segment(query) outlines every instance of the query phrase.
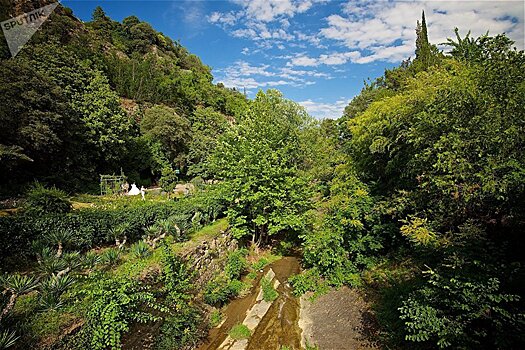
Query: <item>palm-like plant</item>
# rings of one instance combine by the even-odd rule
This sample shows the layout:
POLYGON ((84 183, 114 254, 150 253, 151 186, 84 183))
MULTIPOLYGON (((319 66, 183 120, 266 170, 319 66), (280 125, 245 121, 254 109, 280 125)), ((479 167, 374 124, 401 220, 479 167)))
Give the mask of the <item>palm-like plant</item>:
POLYGON ((37 256, 37 260, 40 265, 43 261, 44 261, 52 259, 56 259, 56 252, 52 249, 46 246, 40 247, 40 249, 36 250, 37 247, 35 245, 35 255, 37 256))
POLYGON ((488 32, 484 35, 480 37, 475 39, 470 36, 471 32, 469 31, 463 39, 460 37, 458 28, 455 28, 454 31, 456 36, 457 42, 450 38, 447 38, 447 42, 441 44, 446 45, 452 47, 450 54, 458 59, 467 61, 479 58, 481 55, 482 50, 480 45, 480 41, 488 37, 488 32))
POLYGON ((40 283, 39 289, 42 294, 52 294, 60 296, 73 284, 75 283, 75 279, 69 275, 63 276, 51 276, 45 280, 40 283))
POLYGON ((40 293, 39 303, 41 308, 45 310, 57 309, 61 307, 63 303, 61 299, 62 294, 74 283, 75 283, 75 279, 68 275, 54 275, 40 283, 39 289, 40 293))
POLYGON ((157 225, 151 225, 145 228, 145 232, 146 236, 151 237, 156 237, 161 231, 160 227, 157 225))
POLYGON ((61 257, 63 250, 63 246, 71 242, 73 238, 73 234, 70 230, 64 229, 59 229, 52 232, 47 236, 47 240, 51 243, 55 245, 57 245, 57 250, 56 257, 61 257))
POLYGON ((110 229, 110 235, 115 241, 115 245, 120 248, 124 245, 127 239, 126 234, 130 227, 130 224, 125 222, 118 225, 110 229))
POLYGON ((0 314, 0 322, 11 311, 15 304, 17 298, 21 295, 28 293, 33 290, 38 286, 38 280, 32 276, 16 274, 4 276, 0 277, 0 285, 2 288, 4 294, 10 293, 9 299, 7 303, 0 314))
POLYGON ((107 249, 102 255, 102 261, 106 264, 110 266, 114 265, 119 261, 120 257, 120 251, 116 249, 107 249))
POLYGON ((0 349, 6 349, 14 345, 19 337, 17 336, 15 332, 11 331, 3 330, 5 331, 0 332, 0 349))
POLYGON ((43 274, 48 275, 53 275, 58 273, 62 271, 68 267, 66 261, 55 256, 51 256, 45 259, 42 259, 37 269, 37 270, 43 274))
POLYGON ((160 229, 161 233, 162 234, 167 235, 165 234, 170 234, 173 229, 173 225, 174 225, 173 221, 168 218, 168 219, 159 220, 157 223, 158 228, 160 229))
POLYGON ((83 268, 90 269, 94 268, 101 260, 100 256, 94 252, 90 251, 91 252, 87 252, 82 258, 81 261, 81 265, 83 268))
POLYGON ((142 241, 138 241, 140 242, 136 242, 131 248, 131 251, 133 255, 139 258, 145 258, 152 254, 151 253, 151 252, 148 245, 144 242, 142 241))

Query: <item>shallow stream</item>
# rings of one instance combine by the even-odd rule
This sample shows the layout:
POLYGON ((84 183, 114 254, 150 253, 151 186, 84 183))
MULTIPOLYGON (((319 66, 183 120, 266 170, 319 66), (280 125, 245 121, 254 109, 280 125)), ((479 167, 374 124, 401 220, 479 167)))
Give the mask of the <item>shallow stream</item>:
POLYGON ((285 257, 266 267, 263 272, 259 274, 252 287, 249 294, 228 304, 223 313, 225 319, 221 325, 210 330, 208 338, 197 350, 219 350, 220 346, 227 337, 230 329, 235 325, 243 322, 247 312, 254 304, 260 288, 260 278, 271 268, 275 273, 275 277, 280 283, 277 289, 279 296, 273 303, 249 339, 246 350, 279 350, 283 345, 291 349, 300 349, 301 337, 301 330, 298 325, 300 304, 298 298, 293 297, 292 290, 287 281, 290 276, 299 273, 300 269, 299 261, 294 257, 285 257))

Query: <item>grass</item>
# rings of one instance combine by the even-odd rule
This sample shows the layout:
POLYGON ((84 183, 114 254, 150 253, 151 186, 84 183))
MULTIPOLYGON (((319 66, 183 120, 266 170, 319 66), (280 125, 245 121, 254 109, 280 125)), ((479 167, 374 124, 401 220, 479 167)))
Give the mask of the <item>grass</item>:
POLYGON ((253 262, 251 266, 253 270, 258 271, 263 269, 268 265, 280 259, 282 257, 279 255, 273 254, 269 251, 267 251, 262 254, 257 261, 253 262))
POLYGON ((228 223, 227 218, 223 218, 218 220, 207 226, 204 227, 195 233, 191 235, 191 240, 196 240, 200 239, 204 237, 216 237, 220 235, 221 231, 225 231, 228 227, 228 223))
POLYGON ((221 323, 223 316, 220 310, 215 310, 211 313, 210 318, 210 326, 213 327, 211 328, 216 327, 221 323))
POLYGON ((237 340, 246 339, 250 337, 251 336, 251 332, 248 328, 248 327, 242 324, 238 324, 234 326, 233 326, 231 330, 227 334, 233 339, 237 340))
POLYGON ((263 293, 263 298, 266 302, 270 302, 275 300, 278 296, 278 295, 277 291, 273 288, 271 281, 264 277, 261 281, 261 285, 263 293))

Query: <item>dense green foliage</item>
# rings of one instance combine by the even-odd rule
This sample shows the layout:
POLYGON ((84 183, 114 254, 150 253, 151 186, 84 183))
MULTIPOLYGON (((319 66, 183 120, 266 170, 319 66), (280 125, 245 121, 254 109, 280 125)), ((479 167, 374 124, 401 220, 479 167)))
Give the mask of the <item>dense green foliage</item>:
POLYGON ((124 231, 120 236, 127 236, 128 242, 140 239, 145 233, 145 229, 164 219, 171 219, 178 223, 184 234, 209 223, 219 217, 222 211, 222 203, 212 195, 205 194, 172 202, 157 202, 128 201, 122 206, 112 206, 105 208, 88 208, 64 214, 50 213, 43 215, 39 212, 35 214, 31 212, 9 217, 0 217, 0 225, 1 259, 6 268, 9 263, 20 263, 20 259, 33 255, 32 242, 45 240, 58 232, 70 232, 69 242, 72 249, 84 250, 100 245, 114 243, 116 238, 114 228, 125 224, 124 231), (190 223, 196 213, 200 213, 199 222, 190 223))
POLYGON ((46 188, 42 185, 38 183, 35 183, 26 196, 24 206, 24 210, 26 214, 38 216, 53 213, 58 214, 71 212, 72 206, 66 193, 56 188, 46 188))
POLYGON ((309 170, 316 199, 316 210, 311 211, 312 229, 302 234, 304 261, 310 269, 290 281, 298 295, 310 290, 320 294, 330 285, 364 285, 377 293, 376 310, 387 346, 407 348, 515 348, 524 343, 523 290, 523 241, 520 237, 524 222, 525 172, 524 106, 525 54, 512 48, 512 42, 503 35, 460 38, 447 41, 452 48, 449 54, 441 54, 429 41, 424 17, 417 27, 416 58, 386 72, 384 76, 368 84, 348 106, 343 117, 334 124, 325 122, 309 141, 317 157, 315 165, 309 170), (315 144, 323 144, 326 151, 321 151, 315 144))
POLYGON ((210 163, 216 177, 223 180, 224 195, 229 203, 228 215, 233 235, 237 237, 251 236, 253 242, 267 242, 269 236, 284 232, 300 232, 304 227, 304 213, 309 207, 309 200, 306 191, 306 181, 301 172, 305 158, 301 141, 301 129, 307 126, 309 120, 303 109, 292 101, 286 100, 277 90, 268 90, 267 93, 259 92, 242 120, 233 126, 220 138, 210 163))
POLYGON ((224 273, 220 273, 207 283, 204 290, 204 301, 210 305, 219 306, 225 304, 230 298, 237 297, 246 286, 241 280, 242 275, 246 272, 248 265, 246 259, 248 252, 246 249, 239 249, 229 253, 226 259, 226 263, 224 269, 224 273))
MULTIPOLYGON (((0 260, 2 269, 15 272, 1 276, 0 347, 19 342, 22 347, 33 348, 39 335, 54 332, 56 340, 66 325, 81 322, 80 331, 53 344, 58 349, 120 349, 139 322, 154 324, 156 349, 194 348, 206 329, 206 317, 195 300, 220 307, 250 287, 240 279, 248 272, 247 250, 242 248, 222 257, 226 267, 198 291, 191 271, 174 249, 192 233, 226 213, 231 234, 243 245, 250 240, 256 248, 269 243, 284 251, 301 253, 305 271, 289 280, 296 295, 314 290, 314 296, 343 285, 364 288, 371 293, 385 348, 515 349, 525 344, 523 230, 525 211, 525 55, 504 35, 472 37, 449 39, 450 52, 442 53, 429 40, 424 14, 416 29, 415 56, 366 85, 337 121, 313 121, 302 108, 275 90, 260 91, 252 102, 236 91, 212 83, 211 69, 180 45, 132 15, 119 22, 112 20, 98 7, 91 22, 81 23, 60 5, 50 20, 16 58, 0 60, 0 194, 19 194, 34 180, 57 187, 37 185, 26 193, 25 206, 16 214, 0 218, 0 260), (170 195, 179 181, 191 178, 198 192, 180 200, 144 201, 122 199, 73 211, 65 191, 95 185, 99 174, 122 172, 140 184, 159 183, 170 195)), ((269 281, 261 280, 265 301, 278 297, 269 281)), ((260 259, 245 280, 254 279, 268 261, 260 259)), ((251 336, 238 324, 229 335, 239 339, 251 336)))
MULTIPOLYGON (((311 256, 312 264, 333 280, 337 273, 322 268, 334 264, 352 248, 340 249, 341 241, 352 246, 361 241, 367 249, 350 260, 356 263, 364 257, 365 268, 370 257, 389 240, 388 248, 393 260, 407 254, 424 274, 413 279, 411 286, 397 294, 385 293, 395 300, 381 301, 398 309, 389 311, 402 322, 383 326, 392 330, 391 339, 399 341, 397 332, 402 332, 406 341, 404 348, 415 342, 430 347, 475 348, 511 348, 522 342, 524 322, 522 307, 523 284, 518 276, 523 276, 521 249, 524 243, 519 237, 523 221, 525 155, 523 151, 525 55, 511 48, 511 42, 504 36, 449 40, 453 48, 448 57, 428 49, 424 22, 418 27, 417 58, 390 72, 369 86, 350 104, 340 125, 345 131, 342 147, 352 159, 352 167, 344 173, 351 174, 353 168, 360 178, 370 184, 370 193, 376 196, 376 204, 368 200, 344 205, 345 211, 357 215, 362 210, 369 225, 365 230, 368 241, 355 236, 347 240, 334 234, 340 229, 349 232, 355 224, 349 219, 338 222, 325 234, 321 232, 305 240, 305 259, 311 256), (383 239, 377 236, 373 232, 381 232, 383 239)), ((340 216, 336 212, 328 217, 332 220, 340 216)), ((346 187, 356 180, 344 180, 346 187)))
POLYGON ((2 125, 0 151, 0 193, 9 194, 17 192, 20 187, 36 178, 43 182, 72 190, 85 189, 93 190, 99 174, 119 173, 121 169, 135 182, 146 184, 156 181, 171 168, 181 169, 181 176, 186 176, 188 167, 192 167, 191 176, 207 175, 207 170, 201 165, 204 155, 214 143, 209 139, 225 131, 225 120, 234 120, 242 115, 248 102, 243 94, 212 83, 211 70, 182 46, 133 16, 126 18, 120 23, 109 19, 101 8, 96 9, 91 22, 83 24, 73 16, 70 10, 59 5, 49 20, 17 57, 9 60, 2 39, 2 51, 6 54, 0 62, 0 112, 2 125))

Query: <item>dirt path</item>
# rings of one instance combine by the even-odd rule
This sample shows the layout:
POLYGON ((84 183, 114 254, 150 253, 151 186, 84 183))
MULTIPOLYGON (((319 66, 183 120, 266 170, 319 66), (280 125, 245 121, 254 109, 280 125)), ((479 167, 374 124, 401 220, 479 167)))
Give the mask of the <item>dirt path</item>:
POLYGON ((379 345, 375 343, 373 339, 377 339, 375 320, 368 305, 358 291, 345 287, 338 290, 333 290, 313 301, 309 300, 311 293, 301 297, 301 307, 299 325, 303 329, 302 340, 303 349, 307 342, 311 345, 316 345, 322 350, 347 350, 370 349, 379 349, 379 345))

